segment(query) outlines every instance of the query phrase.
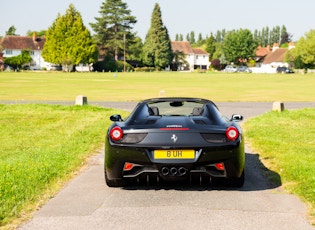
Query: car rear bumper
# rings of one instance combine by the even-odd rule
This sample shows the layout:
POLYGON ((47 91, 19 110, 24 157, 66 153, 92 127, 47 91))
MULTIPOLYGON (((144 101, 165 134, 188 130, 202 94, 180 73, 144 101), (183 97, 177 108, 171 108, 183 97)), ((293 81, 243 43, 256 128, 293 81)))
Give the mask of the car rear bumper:
POLYGON ((105 148, 105 166, 106 174, 109 179, 134 178, 151 176, 165 180, 174 180, 187 179, 195 175, 202 175, 206 177, 220 177, 227 178, 240 177, 244 171, 245 165, 245 157, 243 140, 239 141, 236 145, 195 148, 196 154, 194 159, 155 159, 153 153, 154 153, 153 149, 138 148, 121 146, 112 146, 107 140, 105 148), (223 168, 218 169, 215 165, 222 162, 223 168), (125 166, 126 162, 130 164, 126 170, 125 166))

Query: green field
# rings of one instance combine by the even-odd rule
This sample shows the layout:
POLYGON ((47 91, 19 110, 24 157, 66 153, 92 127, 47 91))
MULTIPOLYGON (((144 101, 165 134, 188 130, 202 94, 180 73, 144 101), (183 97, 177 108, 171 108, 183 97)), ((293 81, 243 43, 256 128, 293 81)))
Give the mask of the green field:
MULTIPOLYGON (((31 104, 27 105, 0 105, 0 226, 14 226, 22 220, 28 218, 31 212, 56 193, 65 182, 74 176, 76 172, 96 150, 102 146, 106 130, 109 124, 108 116, 114 113, 128 114, 125 112, 91 106, 59 106, 31 104)), ((0 101, 13 101, 17 102, 32 101, 74 101, 77 95, 86 95, 89 101, 137 101, 141 99, 160 96, 164 91, 163 96, 177 96, 202 97, 217 101, 315 101, 314 87, 315 83, 315 74, 299 74, 288 75, 278 74, 235 74, 213 73, 180 73, 176 72, 152 73, 74 73, 34 72, 14 73, 0 72, 0 101)), ((247 120, 245 124, 245 137, 255 152, 258 152, 263 163, 281 176, 281 182, 288 191, 298 195, 308 204, 311 216, 315 217, 315 178, 314 163, 315 108, 281 113, 272 112, 247 120)))
POLYGON ((83 95, 87 96, 89 101, 137 101, 143 99, 162 95, 167 96, 183 96, 207 98, 216 102, 221 101, 254 101, 258 102, 283 101, 315 101, 314 87, 315 85, 315 74, 294 74, 290 75, 280 74, 245 74, 231 73, 233 74, 211 72, 205 73, 158 72, 148 73, 73 73, 51 72, 34 72, 14 73, 0 72, 0 100, 50 100, 73 101, 77 95, 83 95))

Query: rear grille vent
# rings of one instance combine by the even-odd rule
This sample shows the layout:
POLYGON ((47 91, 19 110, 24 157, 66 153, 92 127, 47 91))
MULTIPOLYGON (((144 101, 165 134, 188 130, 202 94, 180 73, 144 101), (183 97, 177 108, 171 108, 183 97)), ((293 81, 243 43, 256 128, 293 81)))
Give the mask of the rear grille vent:
POLYGON ((118 142, 121 143, 127 143, 125 144, 137 143, 141 142, 147 135, 147 133, 136 133, 134 134, 125 134, 121 141, 118 142))
POLYGON ((218 134, 208 133, 204 133, 202 134, 201 134, 204 139, 208 142, 213 143, 223 143, 227 142, 225 135, 226 134, 218 134))

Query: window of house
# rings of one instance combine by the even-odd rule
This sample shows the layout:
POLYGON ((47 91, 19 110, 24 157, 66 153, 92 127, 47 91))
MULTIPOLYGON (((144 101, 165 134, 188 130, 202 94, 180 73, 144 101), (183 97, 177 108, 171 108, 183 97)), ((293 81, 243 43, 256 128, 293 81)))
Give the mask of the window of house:
POLYGON ((7 50, 4 52, 8 55, 12 55, 13 51, 12 53, 12 50, 7 50))
POLYGON ((34 55, 34 51, 30 51, 30 55, 34 55))
POLYGON ((198 59, 198 55, 196 55, 196 59, 198 59))

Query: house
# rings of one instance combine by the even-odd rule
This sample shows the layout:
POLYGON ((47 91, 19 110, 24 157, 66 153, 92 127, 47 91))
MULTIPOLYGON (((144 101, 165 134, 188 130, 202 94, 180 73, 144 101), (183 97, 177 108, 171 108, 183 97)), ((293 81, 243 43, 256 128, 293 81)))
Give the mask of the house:
POLYGON ((256 51, 256 56, 255 60, 257 64, 258 63, 259 66, 263 61, 266 56, 271 52, 271 49, 269 45, 267 47, 263 47, 259 46, 256 51))
POLYGON ((288 48, 281 48, 280 49, 279 44, 275 43, 271 49, 269 46, 266 48, 259 47, 256 51, 256 58, 257 66, 259 66, 255 68, 251 68, 253 72, 258 73, 276 73, 277 66, 278 67, 289 67, 289 64, 284 61, 285 55, 288 50, 295 48, 294 42, 290 42, 288 48))
POLYGON ((0 46, 2 47, 3 57, 11 57, 20 55, 23 50, 29 50, 31 56, 33 60, 30 64, 29 68, 33 70, 39 70, 43 68, 46 68, 47 63, 43 59, 41 54, 46 40, 45 37, 36 37, 36 36, 35 32, 33 36, 7 36, 3 37, 0 41, 0 46))
POLYGON ((185 59, 188 64, 189 65, 187 65, 183 63, 181 67, 180 65, 180 70, 188 70, 192 71, 196 69, 199 69, 204 70, 208 69, 210 65, 209 58, 209 54, 206 52, 200 49, 194 48, 193 49, 188 41, 173 41, 171 42, 172 50, 175 54, 177 52, 181 52, 185 55, 185 59))

